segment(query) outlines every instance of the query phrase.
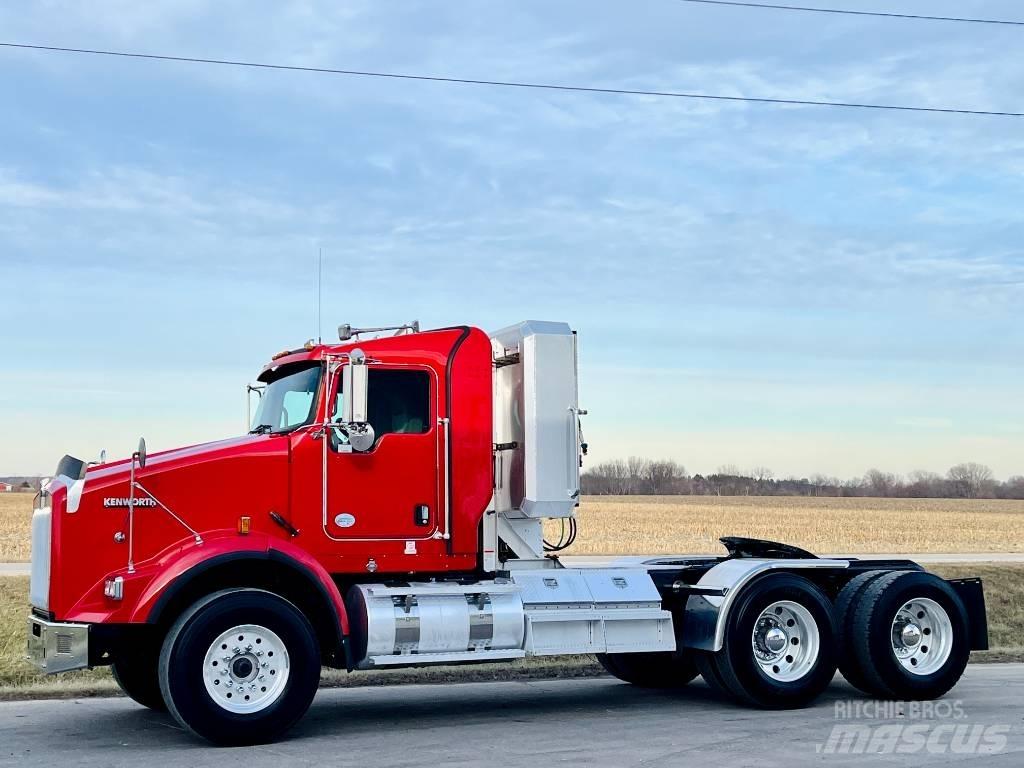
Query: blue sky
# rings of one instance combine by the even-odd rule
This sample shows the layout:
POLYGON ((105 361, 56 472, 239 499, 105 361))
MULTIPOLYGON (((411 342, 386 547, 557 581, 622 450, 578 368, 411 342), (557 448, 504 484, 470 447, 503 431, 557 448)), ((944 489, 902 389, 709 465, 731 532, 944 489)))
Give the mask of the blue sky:
MULTIPOLYGON (((49 472, 63 453, 125 455, 143 433, 154 450, 234 434, 244 428, 243 388, 270 354, 314 335, 313 278, 317 248, 325 249, 323 335, 341 322, 503 325, 525 318, 569 320, 581 333, 582 402, 594 460, 636 454, 675 457, 693 472, 768 465, 776 474, 857 476, 873 465, 904 472, 973 460, 990 464, 999 477, 1024 473, 1024 215, 1024 120, 737 104, 471 87, 0 50, 0 473, 49 472)), ((0 26, 7 41, 440 75, 651 89, 1024 111, 1024 30, 735 9, 659 0, 619 2, 117 2, 25 2, 0 6, 0 26)), ((1018 2, 927 2, 927 13, 1022 18, 1018 2)), ((917 0, 886 0, 884 10, 921 12, 917 0)))

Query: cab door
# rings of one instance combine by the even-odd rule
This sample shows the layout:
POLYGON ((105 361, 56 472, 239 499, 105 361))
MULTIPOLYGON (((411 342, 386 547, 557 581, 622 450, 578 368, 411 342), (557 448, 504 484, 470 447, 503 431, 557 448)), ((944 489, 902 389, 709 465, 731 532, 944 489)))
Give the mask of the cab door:
MULTIPOLYGON (((438 530, 440 493, 439 462, 441 448, 438 421, 438 376, 430 366, 371 363, 368 372, 367 416, 375 437, 371 449, 360 452, 353 452, 341 430, 330 430, 326 461, 327 501, 324 517, 324 529, 329 538, 339 541, 420 540, 432 538, 438 530)), ((339 413, 344 392, 340 391, 343 376, 338 375, 336 392, 329 402, 334 414, 339 413)))

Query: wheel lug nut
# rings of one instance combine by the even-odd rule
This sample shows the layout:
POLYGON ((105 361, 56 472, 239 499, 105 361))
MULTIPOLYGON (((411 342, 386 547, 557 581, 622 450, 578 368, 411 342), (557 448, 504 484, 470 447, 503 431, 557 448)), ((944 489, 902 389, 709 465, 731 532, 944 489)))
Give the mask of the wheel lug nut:
POLYGON ((262 667, 260 668, 266 668, 270 665, 269 664, 268 662, 262 662, 260 666, 262 667))
POLYGON ((232 648, 233 653, 238 654, 240 651, 241 650, 239 646, 236 646, 232 648))

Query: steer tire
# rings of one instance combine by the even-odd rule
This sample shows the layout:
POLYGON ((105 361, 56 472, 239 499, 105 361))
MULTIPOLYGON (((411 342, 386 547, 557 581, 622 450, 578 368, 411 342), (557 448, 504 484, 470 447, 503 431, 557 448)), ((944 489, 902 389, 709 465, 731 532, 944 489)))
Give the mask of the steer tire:
POLYGON ((179 617, 164 640, 159 662, 160 687, 171 714, 187 730, 218 745, 240 746, 271 742, 281 736, 305 714, 318 688, 320 669, 320 653, 316 635, 306 616, 290 602, 275 594, 258 589, 233 589, 215 593, 198 601, 179 617))
POLYGON ((873 694, 866 673, 861 667, 852 647, 853 623, 853 614, 860 597, 872 582, 889 572, 881 570, 873 570, 858 574, 843 587, 835 600, 833 612, 835 619, 837 633, 836 638, 838 668, 846 681, 856 688, 866 693, 873 694))
POLYGON ((159 645, 154 648, 148 646, 138 649, 130 655, 126 653, 119 656, 111 663, 111 672, 115 681, 125 694, 139 704, 155 711, 165 711, 167 707, 160 688, 158 669, 159 653, 159 645))
POLYGON ((834 621, 831 604, 824 592, 808 580, 791 574, 780 573, 764 576, 746 587, 728 616, 723 649, 715 653, 703 654, 699 661, 701 673, 713 688, 722 689, 739 703, 766 709, 788 709, 806 706, 821 694, 829 684, 836 670, 834 621), (794 677, 790 679, 774 679, 762 666, 755 654, 755 632, 763 613, 779 602, 800 607, 809 626, 803 647, 795 629, 787 627, 790 633, 786 635, 787 652, 794 637, 799 641, 791 647, 800 649, 800 653, 786 653, 783 659, 793 658, 796 662, 794 677), (817 635, 816 641, 812 640, 811 632, 817 635))
POLYGON ((971 653, 966 610, 960 598, 949 584, 935 575, 917 571, 898 571, 885 574, 872 582, 860 596, 853 611, 850 645, 864 676, 865 690, 879 697, 906 700, 929 700, 942 696, 954 686, 963 673, 971 653), (917 606, 911 613, 922 625, 918 646, 929 651, 907 659, 908 663, 919 661, 916 666, 905 667, 897 655, 897 622, 904 606, 917 606), (938 621, 929 621, 928 616, 937 612, 922 605, 921 600, 942 610, 938 621), (942 658, 944 652, 947 657, 940 663, 933 660, 942 658))
POLYGON ((608 673, 623 681, 640 687, 666 689, 684 687, 697 676, 698 672, 692 656, 686 651, 667 651, 665 652, 631 653, 609 653, 597 655, 597 660, 608 673))

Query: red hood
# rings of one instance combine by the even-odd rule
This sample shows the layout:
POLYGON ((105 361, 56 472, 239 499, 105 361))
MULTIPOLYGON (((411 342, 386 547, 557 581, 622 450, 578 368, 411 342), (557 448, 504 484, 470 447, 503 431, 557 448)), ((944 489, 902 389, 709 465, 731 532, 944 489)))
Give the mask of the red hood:
MULTIPOLYGON (((173 468, 177 466, 244 455, 252 453, 277 452, 287 444, 285 435, 246 435, 147 454, 146 468, 138 472, 140 476, 173 468)), ((89 483, 123 480, 129 471, 130 459, 123 459, 89 467, 86 477, 89 483)))

